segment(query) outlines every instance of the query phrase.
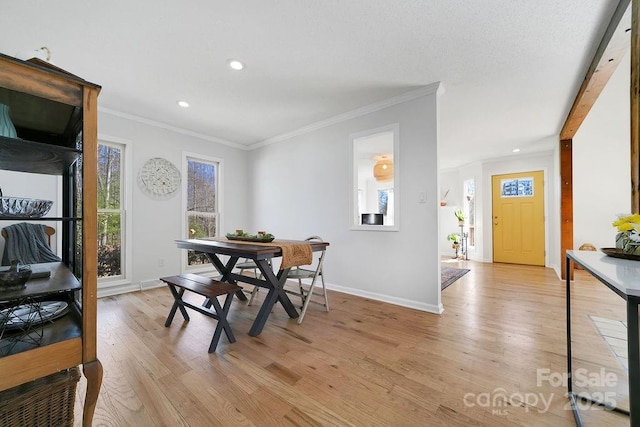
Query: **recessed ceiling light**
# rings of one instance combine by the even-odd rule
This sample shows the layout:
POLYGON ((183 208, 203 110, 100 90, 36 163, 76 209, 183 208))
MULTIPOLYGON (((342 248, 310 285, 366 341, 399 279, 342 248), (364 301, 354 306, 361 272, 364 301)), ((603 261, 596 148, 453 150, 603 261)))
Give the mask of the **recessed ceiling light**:
POLYGON ((243 69, 244 68, 244 64, 241 61, 233 59, 229 59, 231 60, 228 60, 228 66, 232 69, 238 71, 243 69))
POLYGON ((520 152, 520 149, 518 148, 514 149, 511 151, 514 153, 520 152))
POLYGON ((177 101, 177 104, 181 107, 185 108, 189 107, 189 103, 185 101, 180 100, 182 101, 177 101))

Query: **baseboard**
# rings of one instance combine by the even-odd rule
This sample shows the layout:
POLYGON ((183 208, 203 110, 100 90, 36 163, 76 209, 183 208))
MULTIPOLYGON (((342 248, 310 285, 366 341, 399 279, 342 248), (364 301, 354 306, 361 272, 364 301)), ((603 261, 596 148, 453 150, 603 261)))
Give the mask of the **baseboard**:
POLYGON ((107 297, 129 292, 139 291, 140 289, 139 285, 133 283, 124 284, 99 288, 98 287, 97 294, 97 298, 107 297))
POLYGON ((146 281, 142 281, 138 284, 130 283, 118 285, 99 288, 97 291, 97 297, 99 298, 112 296, 125 293, 146 290, 160 287, 165 286, 163 282, 159 280, 150 280, 146 281))
POLYGON ((437 305, 422 303, 402 298, 393 297, 388 295, 375 293, 352 288, 345 287, 337 285, 326 284, 327 289, 348 294, 396 305, 436 314, 441 314, 444 310, 442 304, 437 305))
POLYGON ((166 284, 160 280, 158 279, 153 279, 155 280, 141 281, 140 284, 140 290, 145 290, 152 289, 164 286, 166 286, 166 284))
MULTIPOLYGON (((388 295, 375 293, 352 288, 345 287, 337 285, 326 284, 327 289, 352 295, 396 305, 436 314, 442 314, 444 310, 442 304, 436 305, 422 303, 402 298, 393 297, 388 295)), ((164 286, 164 282, 157 280, 142 281, 138 284, 127 284, 102 288, 98 290, 98 298, 107 297, 128 292, 141 291, 152 289, 164 286)))

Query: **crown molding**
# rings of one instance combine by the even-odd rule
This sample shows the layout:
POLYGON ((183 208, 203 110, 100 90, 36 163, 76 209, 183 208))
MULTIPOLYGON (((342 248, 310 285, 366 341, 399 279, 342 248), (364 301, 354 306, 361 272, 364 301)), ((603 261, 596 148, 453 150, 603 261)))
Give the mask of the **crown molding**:
POLYGON ((418 98, 425 96, 434 94, 441 95, 444 89, 440 82, 436 82, 416 90, 410 91, 388 99, 362 107, 356 109, 303 127, 296 130, 272 137, 248 146, 248 149, 251 150, 265 146, 285 141, 294 137, 358 117, 418 98))
POLYGON ((284 141, 300 135, 304 134, 335 124, 342 122, 409 101, 425 96, 435 94, 439 96, 444 92, 444 86, 439 82, 435 82, 416 90, 410 91, 388 99, 362 107, 356 109, 303 127, 296 130, 272 137, 250 145, 244 145, 208 135, 192 131, 132 114, 126 113, 109 108, 99 106, 98 111, 103 113, 162 129, 216 143, 247 151, 284 141))
POLYGON ((99 106, 98 111, 102 113, 122 118, 151 126, 171 131, 177 133, 224 145, 245 151, 250 149, 250 146, 239 144, 219 138, 195 132, 185 129, 142 117, 99 106))
POLYGON ((516 153, 499 156, 485 158, 471 161, 460 165, 441 168, 438 169, 439 173, 444 173, 455 172, 465 168, 477 165, 483 166, 489 163, 510 162, 543 156, 554 155, 554 148, 546 148, 538 150, 521 153, 516 153))

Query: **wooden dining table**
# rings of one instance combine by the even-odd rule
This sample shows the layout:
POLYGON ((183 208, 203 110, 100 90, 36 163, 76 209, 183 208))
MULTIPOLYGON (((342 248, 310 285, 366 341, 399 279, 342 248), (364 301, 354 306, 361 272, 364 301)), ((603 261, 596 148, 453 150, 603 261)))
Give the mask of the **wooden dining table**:
MULTIPOLYGON (((221 276, 218 280, 234 284, 241 282, 268 289, 268 293, 263 302, 249 332, 249 336, 256 336, 261 333, 270 314, 276 302, 280 302, 290 318, 296 318, 300 315, 283 288, 290 268, 280 269, 275 273, 272 268, 272 259, 283 256, 283 250, 277 245, 281 243, 292 244, 309 244, 312 252, 324 250, 329 244, 328 242, 314 241, 278 240, 268 243, 251 244, 250 242, 238 242, 216 238, 204 238, 200 239, 179 239, 175 241, 178 248, 205 253, 221 276), (253 260, 262 274, 261 277, 246 276, 232 271, 240 258, 253 260), (229 256, 228 260, 224 263, 220 256, 229 256)), ((236 294, 241 301, 246 301, 247 297, 239 290, 236 294)), ((205 301, 205 306, 209 301, 205 301)))

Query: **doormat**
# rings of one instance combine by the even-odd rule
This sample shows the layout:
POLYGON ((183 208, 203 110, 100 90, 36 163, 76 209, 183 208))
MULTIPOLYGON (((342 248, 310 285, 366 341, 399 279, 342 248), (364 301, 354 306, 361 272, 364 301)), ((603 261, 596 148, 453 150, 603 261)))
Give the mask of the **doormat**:
POLYGON ((470 271, 470 269, 460 268, 445 267, 441 267, 441 290, 443 290, 450 285, 456 281, 470 271))

